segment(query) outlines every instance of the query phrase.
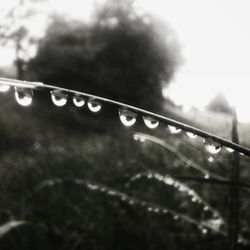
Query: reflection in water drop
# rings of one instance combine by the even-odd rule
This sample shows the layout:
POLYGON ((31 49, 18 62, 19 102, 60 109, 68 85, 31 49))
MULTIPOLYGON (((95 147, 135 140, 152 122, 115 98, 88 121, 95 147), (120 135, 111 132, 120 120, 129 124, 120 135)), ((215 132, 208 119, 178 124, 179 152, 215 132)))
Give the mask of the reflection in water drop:
POLYGON ((171 134, 177 134, 181 132, 181 129, 171 125, 168 125, 169 130, 171 134))
POLYGON ((15 87, 15 98, 18 104, 20 104, 22 106, 29 106, 32 102, 33 91, 30 89, 21 88, 15 87))
POLYGON ((0 92, 7 92, 10 88, 10 86, 8 85, 0 84, 0 92))
POLYGON ((94 99, 90 99, 87 104, 90 111, 95 112, 99 112, 101 110, 102 106, 102 104, 96 100, 94 99))
POLYGON ((234 149, 227 147, 226 146, 226 150, 231 153, 234 152, 234 149))
POLYGON ((129 127, 135 124, 136 120, 137 114, 132 112, 125 109, 121 109, 120 111, 119 109, 119 116, 121 121, 125 126, 129 127))
POLYGON ((65 105, 67 102, 68 95, 60 90, 55 90, 51 91, 51 97, 52 101, 55 105, 60 107, 65 105))
POLYGON ((222 147, 219 143, 215 142, 210 138, 206 138, 208 139, 205 139, 205 146, 208 152, 212 154, 216 154, 219 153, 222 147))
POLYGON ((145 124, 148 128, 152 129, 156 128, 159 124, 159 121, 158 121, 153 118, 145 116, 143 116, 143 119, 145 124))
POLYGON ((76 94, 73 98, 73 102, 76 107, 80 107, 84 106, 85 102, 85 100, 83 96, 76 94))
POLYGON ((197 136, 197 135, 191 132, 186 132, 187 136, 192 139, 196 138, 197 136))

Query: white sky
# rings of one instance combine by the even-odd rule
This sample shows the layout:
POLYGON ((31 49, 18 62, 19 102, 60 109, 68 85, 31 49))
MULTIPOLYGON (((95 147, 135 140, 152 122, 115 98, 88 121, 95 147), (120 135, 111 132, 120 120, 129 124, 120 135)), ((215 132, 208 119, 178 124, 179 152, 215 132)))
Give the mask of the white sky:
MULTIPOLYGON (((250 89, 250 16, 249 12, 250 0, 142 0, 138 0, 138 5, 166 21, 171 28, 175 31, 182 48, 182 55, 185 61, 182 66, 176 74, 175 78, 169 88, 164 90, 165 96, 169 96, 178 104, 182 104, 187 107, 193 105, 199 107, 205 106, 214 95, 220 91, 224 93, 231 103, 235 105, 238 111, 239 118, 243 121, 250 121, 250 113, 248 110, 250 103, 249 93, 250 89)), ((84 17, 85 20, 89 20, 94 2, 103 0, 51 0, 50 7, 68 13, 76 17, 84 17)), ((13 59, 12 50, 0 49, 0 66, 10 64, 13 59)), ((1 0, 1 2, 8 2, 11 0, 1 0)))

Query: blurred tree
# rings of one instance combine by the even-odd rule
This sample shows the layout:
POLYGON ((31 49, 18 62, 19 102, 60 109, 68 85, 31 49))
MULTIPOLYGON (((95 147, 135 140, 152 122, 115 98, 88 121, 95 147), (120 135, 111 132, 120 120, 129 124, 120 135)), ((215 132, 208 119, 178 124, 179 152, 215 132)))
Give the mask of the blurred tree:
POLYGON ((37 56, 29 63, 29 70, 32 80, 37 80, 57 84, 61 86, 88 92, 155 111, 161 110, 163 100, 162 91, 162 82, 169 83, 179 62, 178 49, 172 32, 168 29, 159 21, 154 20, 151 16, 147 15, 138 14, 133 5, 133 1, 128 0, 124 1, 113 1, 109 0, 103 4, 97 5, 94 20, 89 26, 79 22, 73 22, 69 23, 64 20, 57 17, 47 31, 47 35, 40 43, 37 56))
POLYGON ((231 108, 224 94, 223 93, 219 93, 214 97, 215 98, 211 100, 207 106, 207 109, 212 111, 224 113, 228 114, 232 114, 232 106, 231 108))
POLYGON ((24 79, 24 75, 26 63, 29 57, 29 53, 30 53, 34 44, 37 41, 35 36, 31 33, 31 25, 34 29, 34 17, 37 16, 40 11, 38 9, 41 3, 46 0, 17 0, 14 4, 9 6, 3 14, 2 12, 2 19, 0 23, 0 46, 6 46, 11 45, 15 51, 15 63, 17 78, 20 79, 24 79))

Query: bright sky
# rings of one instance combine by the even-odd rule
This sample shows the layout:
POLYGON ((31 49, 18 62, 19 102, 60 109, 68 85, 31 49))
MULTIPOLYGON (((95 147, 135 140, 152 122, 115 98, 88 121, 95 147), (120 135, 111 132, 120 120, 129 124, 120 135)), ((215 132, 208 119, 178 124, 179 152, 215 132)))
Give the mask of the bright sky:
MULTIPOLYGON (((166 21, 171 28, 175 31, 182 48, 182 55, 185 61, 176 74, 175 78, 169 88, 164 90, 164 95, 170 97, 178 104, 182 104, 187 107, 193 106, 202 107, 207 104, 212 97, 218 92, 223 92, 231 103, 235 105, 238 111, 239 118, 243 121, 250 121, 250 113, 248 109, 250 102, 249 94, 250 90, 250 19, 249 10, 250 4, 249 0, 153 0, 138 0, 138 6, 152 13, 166 21)), ((89 20, 93 9, 93 3, 104 0, 51 0, 50 7, 66 13, 70 13, 73 17, 84 17, 85 20, 89 20)), ((10 64, 13 59, 13 52, 4 49, 0 49, 0 65, 10 64)), ((11 0, 1 0, 7 3, 11 0)))

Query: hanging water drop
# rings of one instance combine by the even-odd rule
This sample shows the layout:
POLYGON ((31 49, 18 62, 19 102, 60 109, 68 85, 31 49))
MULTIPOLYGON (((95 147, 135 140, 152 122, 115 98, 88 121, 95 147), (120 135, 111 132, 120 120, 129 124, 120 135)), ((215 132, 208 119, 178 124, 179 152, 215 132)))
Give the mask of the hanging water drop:
POLYGON ((21 105, 22 106, 29 106, 32 102, 33 91, 30 89, 21 88, 15 87, 15 96, 17 103, 21 105))
POLYGON ((119 109, 119 116, 121 121, 125 126, 129 127, 135 124, 136 120, 137 114, 132 112, 125 109, 121 109, 120 111, 119 109))
POLYGON ((146 126, 151 129, 156 129, 154 128, 158 127, 159 123, 159 121, 154 119, 154 118, 149 117, 145 116, 143 116, 143 119, 146 126))
POLYGON ((231 153, 234 152, 234 149, 227 147, 226 146, 226 150, 231 153))
POLYGON ((73 98, 73 102, 76 107, 80 107, 84 106, 85 102, 85 100, 83 96, 76 94, 73 98))
POLYGON ((197 135, 191 132, 186 132, 187 136, 192 139, 196 138, 197 136, 197 135))
POLYGON ((212 139, 209 138, 205 140, 205 146, 208 152, 212 154, 216 154, 219 153, 222 147, 219 143, 214 142, 212 139))
POLYGON ((171 134, 177 134, 181 132, 181 129, 171 125, 168 125, 169 130, 171 134))
POLYGON ((209 163, 210 162, 214 162, 214 157, 210 156, 208 158, 209 163))
POLYGON ((101 103, 94 99, 92 99, 88 100, 88 103, 87 103, 89 110, 95 113, 100 111, 102 107, 101 103))
POLYGON ((10 88, 10 86, 9 85, 1 84, 0 85, 0 92, 7 92, 10 88))
POLYGON ((207 174, 203 177, 206 179, 209 179, 210 178, 209 174, 207 174))
POLYGON ((68 95, 60 90, 55 90, 51 91, 51 97, 52 101, 55 105, 60 107, 64 106, 67 102, 68 95))

